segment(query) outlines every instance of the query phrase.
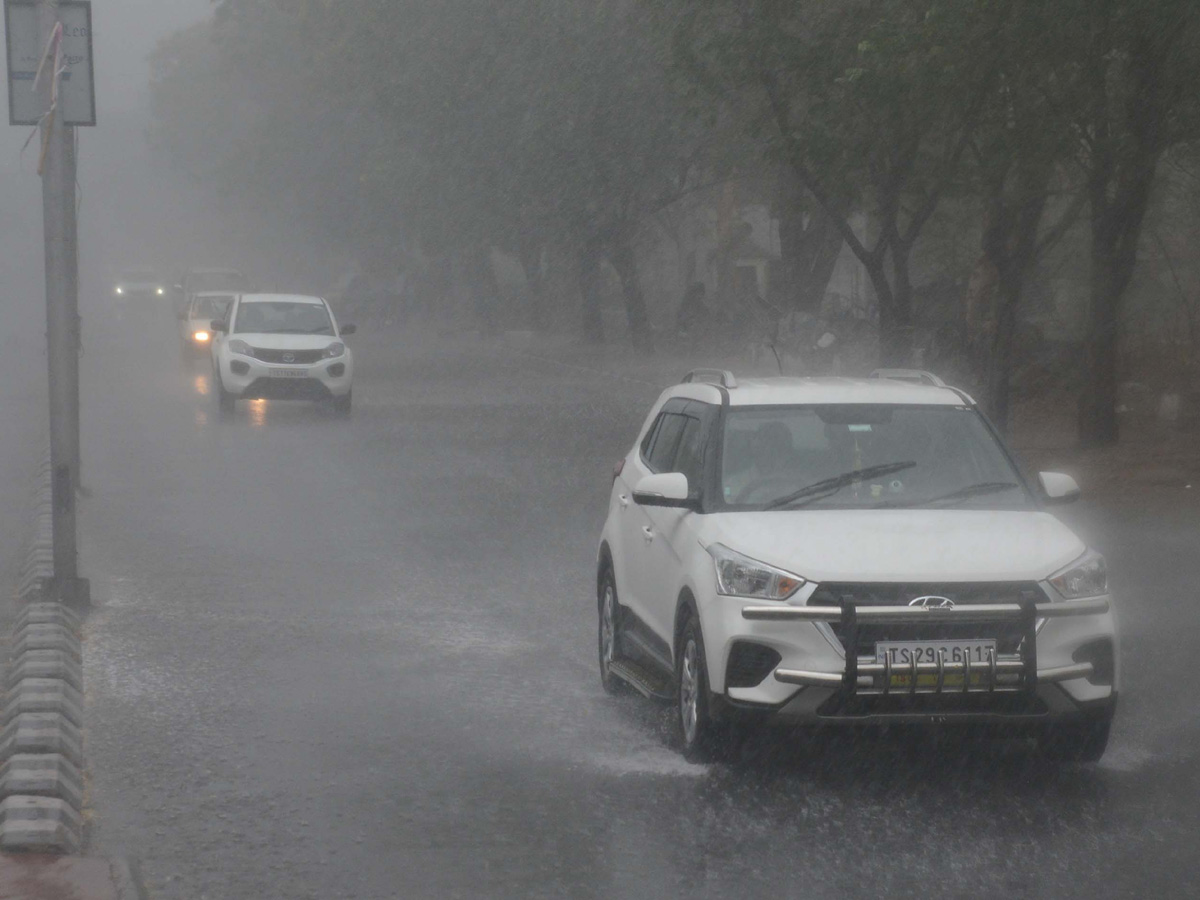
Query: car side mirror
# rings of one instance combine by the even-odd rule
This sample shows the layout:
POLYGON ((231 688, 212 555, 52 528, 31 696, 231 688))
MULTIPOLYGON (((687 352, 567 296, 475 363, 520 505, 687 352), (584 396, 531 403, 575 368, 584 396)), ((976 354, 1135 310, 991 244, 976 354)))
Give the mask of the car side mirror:
POLYGON ((1079 485, 1071 476, 1061 473, 1043 472, 1038 475, 1039 483, 1043 497, 1048 504, 1065 504, 1074 502, 1079 499, 1081 492, 1079 485))
POLYGON ((352 324, 347 324, 340 327, 340 336, 347 336, 356 333, 357 329, 356 325, 352 324))
POLYGON ((633 500, 641 506, 686 509, 697 509, 699 505, 697 500, 689 496, 689 487, 687 478, 684 474, 676 472, 655 474, 643 478, 635 487, 633 493, 633 500))
POLYGON ((213 333, 225 333, 227 330, 227 323, 223 321, 212 321, 209 327, 209 331, 213 333))

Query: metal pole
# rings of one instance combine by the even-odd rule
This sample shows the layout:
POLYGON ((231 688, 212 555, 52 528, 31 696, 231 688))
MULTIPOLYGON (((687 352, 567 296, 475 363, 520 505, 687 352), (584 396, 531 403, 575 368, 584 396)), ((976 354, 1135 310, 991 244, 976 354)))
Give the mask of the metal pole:
MULTIPOLYGON (((42 82, 44 109, 50 111, 42 125, 43 159, 42 163, 51 471, 52 470, 54 598, 74 605, 88 603, 86 584, 77 577, 76 504, 78 445, 78 367, 77 262, 75 254, 75 167, 72 129, 61 125, 61 111, 51 111, 52 86, 57 75, 49 61, 42 82)), ((57 0, 42 0, 39 6, 39 31, 43 48, 47 45, 59 17, 57 0)))

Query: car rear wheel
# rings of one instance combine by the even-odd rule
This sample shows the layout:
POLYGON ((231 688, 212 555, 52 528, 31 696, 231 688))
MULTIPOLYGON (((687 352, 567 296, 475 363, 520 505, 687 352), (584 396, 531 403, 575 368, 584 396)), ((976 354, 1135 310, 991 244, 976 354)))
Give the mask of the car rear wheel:
POLYGON ((684 757, 689 761, 699 763, 715 761, 726 756, 733 744, 733 737, 729 724, 719 722, 714 718, 712 699, 709 687, 705 649, 699 622, 694 615, 689 617, 682 630, 676 664, 676 700, 678 727, 684 757))
POLYGON ((598 644, 599 664, 602 686, 609 695, 620 695, 628 692, 628 686, 622 679, 612 673, 612 664, 620 655, 620 645, 621 612, 618 600, 614 576, 610 566, 606 566, 599 581, 598 598, 598 644))
POLYGON ((1038 749, 1046 759, 1056 762, 1068 762, 1091 763, 1098 762, 1104 755, 1110 735, 1111 721, 1105 720, 1098 722, 1079 723, 1049 726, 1038 738, 1038 749))

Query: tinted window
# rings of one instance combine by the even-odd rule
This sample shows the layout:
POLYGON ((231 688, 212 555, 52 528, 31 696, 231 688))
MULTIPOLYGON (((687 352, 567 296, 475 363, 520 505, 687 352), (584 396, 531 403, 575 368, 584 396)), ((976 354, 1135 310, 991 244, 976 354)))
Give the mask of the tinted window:
POLYGON ((705 431, 701 420, 691 417, 685 417, 685 424, 672 470, 687 475, 690 493, 699 491, 702 481, 705 431))
POLYGON ((689 418, 678 414, 664 413, 645 462, 653 472, 666 472, 673 471, 673 465, 681 437, 689 418))

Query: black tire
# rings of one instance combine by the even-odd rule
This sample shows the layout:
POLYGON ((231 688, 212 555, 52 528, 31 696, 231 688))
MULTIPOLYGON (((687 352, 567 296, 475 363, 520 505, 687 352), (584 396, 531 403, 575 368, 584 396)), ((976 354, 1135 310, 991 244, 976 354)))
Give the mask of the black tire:
POLYGON ((350 415, 352 410, 352 390, 343 396, 334 398, 330 403, 331 408, 335 415, 345 417, 350 415))
POLYGON ((223 385, 219 372, 215 372, 214 376, 217 391, 218 407, 219 412, 222 417, 230 417, 236 412, 236 396, 226 390, 223 385))
POLYGON ((713 714, 713 704, 708 680, 706 655, 699 621, 691 614, 682 628, 676 656, 676 713, 682 753, 689 762, 700 763, 712 762, 725 758, 733 745, 733 737, 729 724, 717 721, 713 714))
POLYGON ((626 682, 613 674, 610 669, 611 662, 619 658, 621 653, 621 635, 622 613, 616 589, 615 580, 611 566, 606 565, 598 580, 598 659, 602 686, 607 693, 615 696, 627 694, 630 688, 626 682))
POLYGON ((1038 749, 1042 756, 1051 762, 1074 763, 1094 763, 1099 761, 1105 753, 1110 734, 1111 719, 1097 722, 1078 723, 1048 726, 1038 739, 1038 749))

